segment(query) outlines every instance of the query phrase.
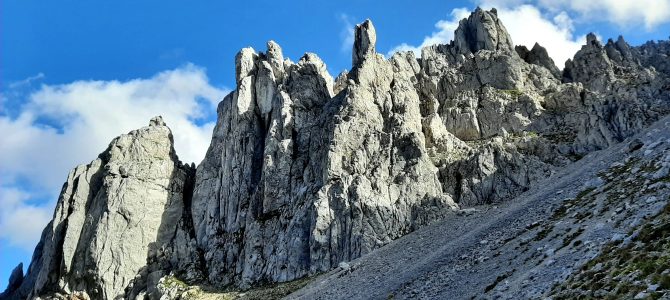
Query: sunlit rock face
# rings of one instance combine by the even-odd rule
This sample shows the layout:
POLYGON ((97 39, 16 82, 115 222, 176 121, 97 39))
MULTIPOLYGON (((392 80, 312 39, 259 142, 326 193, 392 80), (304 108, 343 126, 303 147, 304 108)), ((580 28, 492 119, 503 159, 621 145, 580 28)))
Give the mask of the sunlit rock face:
POLYGON ((223 285, 233 283, 245 286, 261 281, 285 281, 328 270, 342 261, 348 261, 403 235, 425 220, 416 213, 425 209, 446 210, 457 207, 450 196, 443 192, 437 169, 428 156, 423 132, 419 97, 414 85, 419 65, 411 54, 398 55, 388 61, 375 52, 375 29, 370 21, 357 26, 353 58, 354 66, 337 96, 333 91, 334 83, 323 62, 314 54, 307 54, 296 63, 281 60, 281 49, 269 42, 267 54, 244 50, 238 56, 237 64, 240 70, 252 70, 238 75, 240 86, 224 100, 219 107, 219 120, 214 132, 214 140, 203 163, 198 167, 192 212, 199 246, 203 249, 210 280, 223 285))
POLYGON ((283 57, 281 46, 270 40, 264 53, 246 47, 236 55, 236 89, 221 101, 210 147, 199 167, 181 165, 173 149, 170 131, 158 117, 148 126, 115 139, 99 158, 72 171, 65 184, 52 221, 45 230, 26 276, 17 271, 4 297, 12 299, 39 296, 75 295, 111 299, 119 297, 159 299, 166 292, 156 287, 169 275, 189 283, 246 288, 264 284, 289 281, 329 270, 380 247, 424 225, 439 221, 456 209, 509 201, 566 165, 595 150, 604 149, 636 133, 670 111, 670 84, 667 73, 667 42, 631 47, 622 38, 602 44, 592 35, 561 72, 542 46, 516 47, 495 11, 477 10, 461 22, 451 44, 428 46, 416 58, 413 52, 400 52, 387 59, 376 52, 376 30, 369 20, 356 26, 351 69, 333 79, 320 57, 308 52, 295 63, 283 57))
MULTIPOLYGON (((15 298, 21 299, 47 295, 82 293, 94 298, 113 299, 124 296, 126 288, 138 275, 146 272, 154 260, 167 256, 187 260, 194 252, 190 250, 181 251, 196 243, 182 228, 187 225, 180 222, 185 209, 184 200, 188 198, 192 190, 194 175, 193 167, 180 164, 174 150, 171 131, 158 116, 150 121, 150 125, 115 138, 99 157, 87 165, 80 165, 71 171, 63 187, 54 214, 54 218, 43 232, 41 240, 35 251, 28 273, 21 286, 17 288, 15 298), (172 248, 171 243, 177 240, 181 242, 181 248, 172 248)), ((181 265, 185 270, 188 265, 181 265)))

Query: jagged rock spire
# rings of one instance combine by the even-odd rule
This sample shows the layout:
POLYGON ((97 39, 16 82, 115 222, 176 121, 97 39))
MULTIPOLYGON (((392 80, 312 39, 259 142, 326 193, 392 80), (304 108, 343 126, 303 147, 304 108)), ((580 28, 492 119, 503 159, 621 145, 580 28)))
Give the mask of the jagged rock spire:
POLYGON ((596 35, 592 32, 591 32, 586 35, 587 42, 587 46, 593 45, 596 46, 601 46, 600 42, 598 40, 596 35))
POLYGON ((376 32, 374 27, 371 21, 368 19, 363 22, 363 23, 356 25, 355 32, 355 39, 353 48, 352 59, 353 57, 352 64, 354 66, 358 66, 366 57, 375 53, 376 36, 376 32))
POLYGON ((282 80, 284 76, 284 65, 283 67, 284 59, 283 52, 280 46, 275 42, 275 41, 271 40, 267 42, 267 60, 271 66, 273 71, 273 75, 277 78, 278 82, 282 80))
POLYGON ((243 79, 254 72, 256 68, 255 62, 258 56, 255 50, 251 47, 247 47, 240 50, 240 51, 236 56, 236 79, 238 86, 243 79))
POLYGON ((166 124, 163 119, 162 116, 156 116, 152 118, 149 123, 149 126, 166 126, 166 124))
POLYGON ((612 39, 609 39, 605 46, 605 50, 609 58, 619 63, 628 62, 634 62, 633 56, 630 45, 626 42, 622 36, 620 35, 615 43, 612 39))
POLYGON ((498 18, 496 9, 492 9, 488 12, 478 7, 468 18, 460 21, 459 26, 455 32, 454 41, 457 51, 462 54, 475 53, 480 50, 489 50, 502 51, 511 54, 515 53, 512 40, 503 24, 498 18))
POLYGON ((521 58, 528 63, 538 65, 544 67, 550 71, 557 79, 561 79, 561 72, 555 64, 549 55, 546 49, 537 43, 536 42, 530 51, 526 46, 521 45, 515 47, 515 49, 520 58, 521 58))

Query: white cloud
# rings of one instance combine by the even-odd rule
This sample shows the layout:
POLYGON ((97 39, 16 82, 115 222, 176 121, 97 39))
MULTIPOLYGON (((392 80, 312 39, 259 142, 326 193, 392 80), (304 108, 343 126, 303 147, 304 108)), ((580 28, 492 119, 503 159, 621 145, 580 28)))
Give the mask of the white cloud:
MULTIPOLYGON (((573 21, 568 14, 564 12, 560 12, 552 16, 544 16, 540 10, 534 6, 525 4, 513 7, 498 6, 498 15, 504 25, 508 31, 515 45, 524 45, 530 49, 536 42, 547 49, 548 53, 558 67, 563 68, 564 64, 567 59, 572 58, 585 42, 585 36, 574 36, 574 30, 573 21)), ((482 7, 489 8, 494 6, 488 3, 482 3, 482 7)))
POLYGON ((38 241, 44 227, 50 220, 52 216, 52 203, 38 205, 26 203, 30 196, 29 194, 16 188, 4 188, 0 187, 0 225, 0 238, 7 240, 9 244, 22 248, 28 251, 32 251, 38 241))
POLYGON ((353 47, 355 37, 354 34, 354 30, 355 24, 351 17, 346 14, 340 14, 339 18, 342 24, 342 29, 340 33, 341 45, 340 51, 345 52, 350 52, 353 47))
MULTIPOLYGON (((545 16, 537 7, 528 4, 518 5, 522 1, 516 0, 483 1, 479 4, 484 8, 497 7, 498 15, 502 21, 516 45, 526 45, 530 50, 536 42, 545 47, 557 66, 562 68, 566 60, 571 57, 578 51, 585 40, 585 36, 575 37, 572 19, 564 12, 559 12, 550 17, 545 16)), ((397 51, 413 51, 419 55, 421 48, 435 44, 447 44, 453 39, 454 33, 461 19, 467 18, 470 14, 471 10, 467 8, 459 8, 452 10, 449 19, 438 21, 435 26, 438 30, 425 38, 419 46, 413 46, 406 44, 402 44, 393 48, 387 55, 388 56, 397 51)))
POLYGON ((643 24, 647 30, 651 30, 657 25, 670 22, 670 0, 591 0, 587 1, 581 0, 537 0, 538 4, 543 7, 553 10, 566 10, 577 13, 583 21, 607 21, 622 26, 629 26, 639 24, 643 24))
POLYGON ((187 65, 176 69, 162 72, 150 78, 125 81, 78 81, 61 85, 44 85, 26 95, 18 116, 0 115, 0 134, 3 138, 0 144, 0 211, 0 236, 14 244, 23 246, 39 238, 39 232, 51 217, 52 205, 28 205, 28 200, 47 195, 55 200, 57 194, 70 169, 81 163, 88 163, 104 150, 112 139, 121 134, 147 125, 151 117, 161 114, 173 133, 176 151, 182 161, 199 163, 203 158, 211 139, 216 105, 228 92, 211 85, 203 69, 193 65, 187 65))

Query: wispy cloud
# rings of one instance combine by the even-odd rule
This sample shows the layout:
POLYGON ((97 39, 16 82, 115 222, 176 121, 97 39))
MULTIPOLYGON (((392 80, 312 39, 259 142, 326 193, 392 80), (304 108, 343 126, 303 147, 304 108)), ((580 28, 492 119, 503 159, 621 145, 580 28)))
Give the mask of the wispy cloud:
POLYGON ((159 59, 166 60, 175 60, 184 57, 185 51, 183 48, 174 48, 169 50, 162 53, 159 57, 159 59))
POLYGON ((9 83, 8 87, 11 89, 19 88, 20 87, 30 85, 32 82, 40 80, 44 78, 45 78, 45 74, 41 72, 33 76, 31 76, 19 81, 9 83))
POLYGON ((342 25, 342 28, 340 33, 341 45, 340 51, 344 52, 350 52, 352 49, 354 41, 354 28, 356 23, 352 20, 354 19, 348 15, 343 13, 339 15, 339 19, 342 25))
POLYGON ((46 203, 37 204, 27 202, 31 199, 31 194, 14 187, 0 187, 0 239, 4 239, 10 244, 26 250, 27 251, 32 251, 37 243, 44 226, 48 223, 52 216, 53 205, 54 201, 46 203))

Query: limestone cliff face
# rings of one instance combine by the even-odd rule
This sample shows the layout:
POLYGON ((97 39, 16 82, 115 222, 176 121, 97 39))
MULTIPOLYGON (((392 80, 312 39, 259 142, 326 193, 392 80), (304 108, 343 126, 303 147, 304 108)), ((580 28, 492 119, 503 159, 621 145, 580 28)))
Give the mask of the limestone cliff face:
MULTIPOLYGON (((79 294, 98 299, 114 299, 124 297, 126 288, 136 276, 147 268, 148 257, 156 257, 168 249, 167 245, 177 237, 186 245, 190 242, 188 238, 180 237, 178 227, 183 224, 177 222, 183 215, 185 195, 192 190, 194 170, 189 166, 182 165, 174 152, 171 133, 160 118, 154 118, 150 125, 114 139, 105 152, 89 164, 79 166, 71 171, 59 197, 52 222, 45 228, 40 242, 36 249, 26 277, 13 293, 12 298, 21 299, 32 299, 40 296, 49 298, 67 294, 79 294)), ((170 255, 177 257, 180 251, 174 251, 170 255)))
POLYGON ((428 157, 422 130, 419 97, 412 82, 419 67, 415 58, 405 53, 386 61, 374 51, 375 37, 373 24, 369 21, 357 26, 353 69, 340 93, 334 96, 332 79, 321 60, 315 54, 307 54, 296 63, 283 61, 280 48, 270 41, 267 53, 257 53, 245 48, 237 57, 239 87, 222 102, 219 108, 219 120, 214 132, 214 140, 203 163, 198 167, 192 210, 199 245, 204 251, 210 280, 218 284, 234 283, 245 286, 262 281, 285 281, 328 270, 340 262, 353 259, 410 231, 419 220, 412 215, 419 210, 431 208, 446 209, 457 206, 442 190, 437 170, 428 157))
POLYGON ((245 288, 261 284, 288 281, 324 271, 365 254, 458 208, 506 201, 529 189, 534 183, 592 151, 606 148, 634 134, 670 111, 670 82, 664 68, 667 64, 667 45, 662 43, 631 47, 622 39, 602 45, 593 34, 561 73, 542 47, 516 47, 495 12, 478 9, 460 23, 452 43, 423 48, 420 58, 409 52, 397 53, 387 59, 375 52, 376 32, 370 20, 356 26, 351 69, 333 79, 322 60, 310 52, 294 63, 284 58, 280 46, 270 41, 264 53, 245 47, 236 57, 236 89, 219 104, 217 122, 209 149, 197 170, 180 164, 172 148, 169 130, 157 119, 152 125, 116 139, 98 160, 74 170, 66 183, 52 223, 47 227, 25 279, 18 271, 6 295, 12 297, 82 293, 97 298, 160 298, 163 292, 155 286, 168 273, 188 282, 245 288))

